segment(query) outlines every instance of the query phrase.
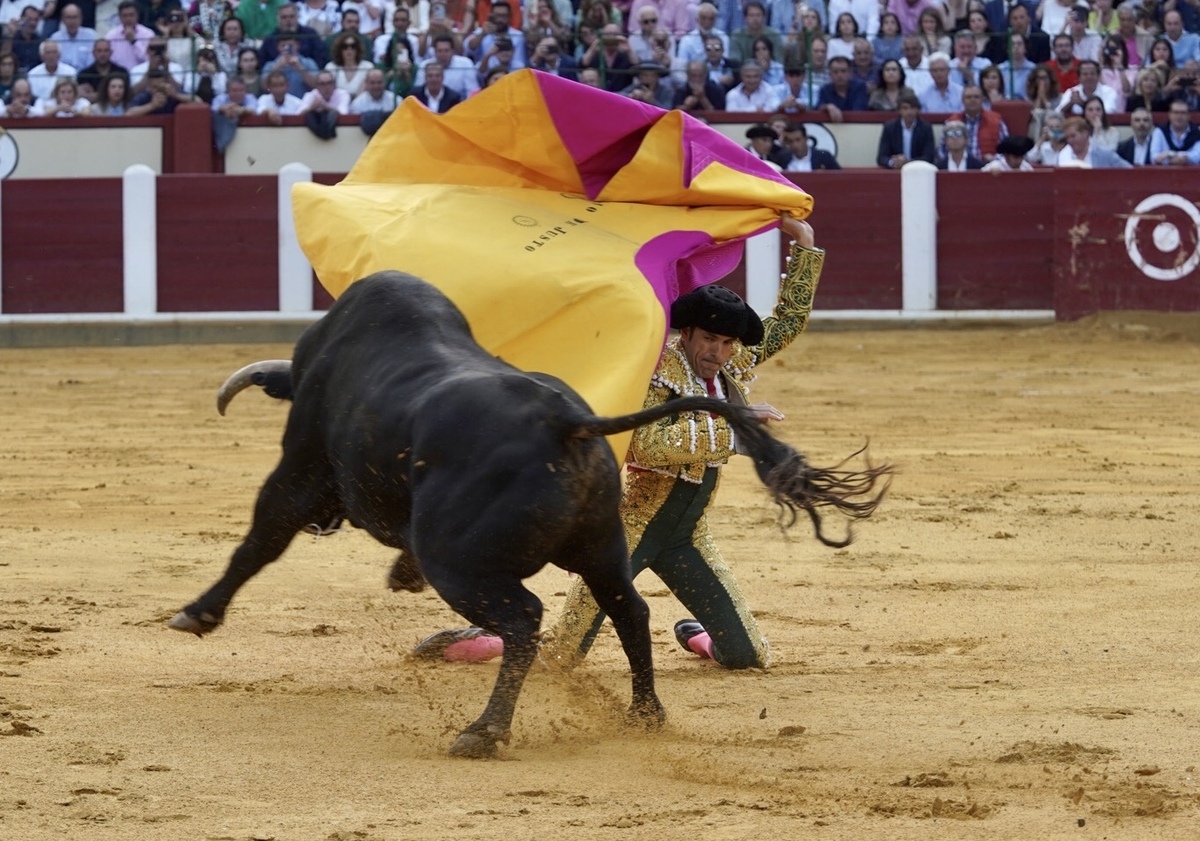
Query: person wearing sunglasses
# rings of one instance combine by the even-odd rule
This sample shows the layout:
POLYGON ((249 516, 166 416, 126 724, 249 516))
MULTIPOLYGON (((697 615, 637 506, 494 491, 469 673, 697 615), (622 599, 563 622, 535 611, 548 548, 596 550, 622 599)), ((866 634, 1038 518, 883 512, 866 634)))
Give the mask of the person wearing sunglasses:
POLYGON ((981 170, 984 165, 983 161, 967 152, 968 139, 966 125, 962 120, 948 120, 944 125, 943 137, 945 149, 945 155, 938 158, 936 165, 939 170, 958 172, 972 170, 981 170))

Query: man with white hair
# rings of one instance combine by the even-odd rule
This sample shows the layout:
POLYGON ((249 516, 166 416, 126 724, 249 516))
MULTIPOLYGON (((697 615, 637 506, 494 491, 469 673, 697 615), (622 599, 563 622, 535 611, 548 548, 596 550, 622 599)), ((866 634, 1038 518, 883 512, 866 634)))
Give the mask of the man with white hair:
POLYGON ((1064 123, 1064 137, 1067 145, 1059 152, 1058 166, 1080 166, 1088 168, 1131 168, 1131 164, 1122 158, 1114 151, 1102 148, 1091 142, 1091 128, 1082 116, 1070 116, 1064 123))
POLYGON ((716 26, 718 10, 714 4, 705 1, 697 7, 696 14, 697 26, 679 39, 676 54, 682 62, 702 61, 706 59, 704 43, 707 37, 716 37, 721 40, 724 54, 728 54, 730 47, 728 34, 716 26))
POLYGON ((68 77, 74 79, 77 75, 77 69, 60 60, 61 53, 59 45, 55 40, 45 40, 39 46, 39 55, 42 59, 42 63, 32 68, 27 75, 33 93, 37 100, 43 100, 51 97, 53 90, 58 79, 64 77, 68 77))
POLYGON ((950 80, 951 58, 945 53, 938 51, 929 56, 929 72, 933 83, 919 96, 922 111, 928 114, 947 114, 962 111, 962 87, 950 80))
POLYGON ((692 27, 693 19, 686 0, 635 0, 631 5, 631 12, 628 16, 628 32, 633 35, 640 26, 643 10, 648 9, 656 19, 652 27, 664 28, 672 37, 672 46, 677 38, 687 33, 692 27))
POLYGON ((780 100, 774 89, 763 83, 763 71, 757 64, 747 63, 742 66, 740 72, 741 83, 732 89, 726 96, 726 111, 731 112, 773 112, 779 108, 780 100))

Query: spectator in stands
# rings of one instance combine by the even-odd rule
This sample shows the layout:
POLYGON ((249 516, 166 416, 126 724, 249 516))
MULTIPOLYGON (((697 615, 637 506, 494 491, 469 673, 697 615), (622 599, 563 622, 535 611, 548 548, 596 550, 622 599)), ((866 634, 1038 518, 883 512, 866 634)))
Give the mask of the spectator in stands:
POLYGON ((190 72, 185 71, 183 88, 192 93, 195 98, 210 105, 219 94, 226 92, 228 76, 219 69, 214 51, 204 46, 197 52, 196 61, 196 69, 190 72))
POLYGON ((1044 117, 1035 149, 1026 157, 1032 164, 1046 166, 1057 166, 1059 155, 1066 145, 1064 128, 1065 118, 1059 111, 1048 111, 1044 117))
POLYGON ((185 12, 181 9, 173 9, 168 13, 162 28, 167 44, 167 55, 169 60, 181 66, 186 70, 194 69, 197 52, 205 46, 205 42, 191 30, 185 12))
POLYGON ((1036 139, 1040 138, 1042 124, 1048 113, 1057 113, 1057 105, 1061 97, 1054 74, 1045 65, 1039 65, 1028 77, 1025 89, 1025 98, 1031 105, 1031 122, 1028 135, 1036 139))
POLYGON ((840 14, 847 11, 854 15, 860 33, 868 38, 872 38, 878 33, 879 25, 880 4, 874 0, 830 0, 828 7, 828 18, 835 21, 840 14))
POLYGON ((600 31, 600 35, 584 53, 580 62, 581 68, 591 67, 598 69, 604 88, 610 91, 618 92, 627 86, 631 78, 631 69, 634 63, 633 55, 627 38, 622 34, 620 25, 609 23, 600 31))
POLYGON ((342 28, 344 32, 347 28, 345 15, 348 10, 358 13, 359 21, 354 31, 361 33, 366 40, 364 51, 368 51, 373 40, 384 32, 384 25, 386 17, 389 11, 382 0, 343 0, 342 7, 342 28))
POLYGON ((878 166, 885 168, 898 169, 910 161, 917 160, 934 163, 937 147, 931 125, 919 117, 920 101, 911 91, 901 95, 898 106, 898 117, 884 124, 881 132, 876 159, 878 166))
MULTIPOLYGON (((299 23, 298 9, 295 3, 286 0, 277 10, 277 26, 262 42, 260 49, 260 60, 264 67, 269 67, 282 54, 281 42, 286 40, 294 44, 295 54, 302 58, 310 59, 319 70, 329 61, 324 41, 316 31, 299 23)), ((243 6, 239 3, 239 11, 243 6)))
POLYGON ((166 18, 170 12, 181 8, 180 0, 138 0, 139 12, 139 22, 149 28, 156 30, 157 34, 164 35, 163 26, 166 18))
POLYGON ((1155 128, 1151 112, 1145 108, 1137 108, 1130 115, 1130 125, 1132 132, 1132 136, 1118 144, 1117 149, 1118 155, 1135 166, 1153 165, 1153 159, 1151 155, 1151 135, 1155 128))
MULTIPOLYGON (((917 33, 920 28, 919 17, 927 8, 940 13, 940 5, 932 0, 889 0, 886 4, 887 13, 894 17, 901 33, 905 35, 917 33)), ((882 33, 884 26, 883 19, 881 15, 880 28, 882 33)))
POLYGON ((962 110, 962 87, 951 80, 949 57, 942 53, 936 53, 929 57, 929 71, 933 82, 920 97, 922 111, 928 113, 947 114, 962 110))
POLYGON ((453 35, 439 34, 433 39, 434 49, 434 58, 425 63, 418 72, 416 80, 417 87, 424 85, 424 76, 430 66, 436 63, 442 68, 442 85, 458 94, 460 100, 468 97, 480 89, 476 68, 470 59, 465 56, 456 54, 453 35))
POLYGON ((781 172, 788 157, 787 153, 778 142, 778 135, 776 131, 764 122, 752 126, 746 130, 745 135, 749 141, 745 148, 758 159, 768 163, 777 171, 781 172))
POLYGON ((1088 28, 1098 34, 1103 38, 1116 32, 1118 27, 1118 21, 1114 7, 1114 0, 1092 0, 1093 7, 1088 16, 1088 28))
POLYGON ((911 88, 919 98, 933 83, 928 67, 928 59, 925 55, 919 37, 915 35, 906 35, 902 42, 902 56, 900 60, 901 67, 904 72, 906 85, 911 88))
POLYGON ((752 61, 758 65, 763 72, 763 83, 773 87, 783 84, 784 80, 784 68, 774 52, 774 44, 770 39, 761 37, 754 41, 753 47, 754 55, 752 61))
POLYGON ((0 101, 6 100, 11 92, 12 86, 17 79, 22 78, 17 66, 17 62, 15 56, 10 53, 4 53, 0 55, 0 101))
POLYGON ((399 5, 392 16, 392 32, 376 38, 373 49, 373 60, 376 67, 384 71, 385 79, 388 89, 398 97, 402 97, 410 91, 413 84, 418 53, 418 40, 415 34, 410 31, 411 21, 411 12, 407 6, 399 5))
POLYGON ((977 158, 986 163, 995 158, 997 146, 1009 133, 1005 122, 997 113, 985 109, 982 89, 976 85, 965 87, 962 94, 963 111, 951 115, 949 120, 963 123, 967 131, 967 150, 970 156, 977 158))
POLYGON ((923 52, 926 57, 931 57, 936 53, 950 54, 953 46, 952 41, 945 29, 941 11, 934 8, 927 8, 918 15, 918 28, 915 34, 920 38, 923 52))
POLYGON ((709 77, 705 63, 697 59, 687 63, 685 84, 677 87, 672 107, 689 113, 708 111, 725 111, 726 99, 725 89, 709 77))
POLYGON ((729 91, 736 83, 738 79, 737 69, 727 57, 721 39, 713 34, 705 38, 705 56, 706 69, 710 79, 720 85, 724 91, 729 91))
POLYGON ((109 30, 105 36, 112 46, 111 60, 117 65, 131 69, 147 60, 149 44, 156 36, 155 31, 138 23, 138 5, 136 0, 121 0, 118 9, 118 25, 109 30))
POLYGON ((837 17, 833 34, 827 41, 828 54, 829 58, 842 57, 851 59, 853 55, 853 46, 855 41, 859 36, 859 27, 854 15, 848 12, 843 12, 837 17))
POLYGON ((91 104, 79 95, 78 85, 74 78, 68 77, 61 77, 55 83, 50 95, 44 99, 40 100, 35 110, 37 116, 48 117, 72 117, 88 113, 91 104))
POLYGON ((462 97, 454 90, 444 85, 444 68, 439 64, 433 61, 425 69, 425 75, 424 84, 416 87, 411 95, 419 101, 434 113, 444 113, 462 101, 462 97))
POLYGON ((582 68, 579 72, 579 79, 580 83, 595 88, 602 89, 601 78, 599 72, 596 68, 591 67, 587 68, 582 68))
POLYGON ((800 3, 795 7, 798 11, 799 28, 793 34, 789 34, 785 41, 785 51, 783 59, 784 64, 803 64, 807 62, 812 42, 819 38, 826 46, 827 52, 827 39, 823 23, 818 10, 805 3, 800 3))
POLYGON ((354 33, 344 33, 337 37, 334 43, 333 57, 324 69, 331 72, 338 88, 347 92, 352 99, 362 91, 368 74, 375 67, 372 62, 364 60, 361 42, 354 33))
POLYGON ((81 94, 94 103, 98 100, 103 89, 101 83, 107 77, 114 75, 122 75, 126 80, 127 89, 129 72, 127 68, 120 66, 111 61, 112 49, 111 43, 107 39, 99 38, 94 42, 92 50, 92 62, 81 69, 77 75, 81 94))
POLYGON ((288 92, 299 99, 315 86, 316 76, 320 69, 314 60, 302 54, 297 34, 292 33, 277 33, 275 43, 279 51, 277 57, 263 66, 263 74, 269 74, 277 71, 283 73, 288 83, 288 92))
MULTIPOLYGON (((562 14, 553 0, 537 0, 533 15, 524 28, 525 40, 526 45, 536 45, 546 38, 553 38, 561 51, 568 49, 573 40, 569 14, 567 20, 563 21, 562 14)), ((571 12, 571 6, 568 2, 564 11, 571 12)))
POLYGON ((1162 17, 1163 25, 1163 36, 1171 45, 1174 59, 1175 67, 1182 67, 1189 60, 1200 60, 1200 35, 1185 30, 1183 19, 1180 11, 1173 9, 1164 13, 1162 17))
POLYGON ((246 37, 256 41, 260 41, 269 37, 278 25, 278 14, 280 9, 289 6, 295 7, 291 0, 247 0, 247 2, 239 2, 236 9, 235 14, 242 22, 246 37))
POLYGON ((487 53, 477 66, 477 75, 482 87, 487 86, 482 84, 490 75, 492 71, 498 68, 503 70, 507 73, 519 69, 513 42, 504 36, 500 36, 492 41, 487 53))
MULTIPOLYGON (((187 9, 187 16, 189 24, 193 32, 202 38, 204 43, 212 45, 221 40, 221 30, 223 22, 228 19, 238 20, 234 16, 234 8, 230 0, 192 0, 187 9)), ((234 69, 222 67, 223 72, 231 74, 234 69)))
POLYGON ((285 73, 281 71, 271 71, 266 74, 265 81, 267 92, 260 96, 256 104, 257 113, 265 116, 274 125, 281 125, 283 116, 294 116, 298 114, 302 104, 301 99, 290 92, 289 87, 289 81, 285 73))
POLYGON ((149 87, 149 74, 153 71, 157 71, 168 78, 171 84, 179 91, 190 93, 187 87, 187 78, 184 67, 167 59, 165 39, 157 38, 149 44, 147 61, 130 68, 130 82, 134 98, 149 87))
POLYGON ((245 116, 255 114, 257 110, 257 98, 247 91, 244 82, 235 76, 228 80, 226 91, 216 96, 211 103, 214 147, 218 153, 224 153, 234 138, 238 125, 242 122, 245 116))
POLYGON ((823 38, 814 38, 809 47, 809 55, 807 63, 807 74, 812 85, 819 90, 830 81, 830 77, 828 65, 827 41, 823 38))
POLYGON ((387 89, 387 84, 385 74, 381 69, 375 68, 367 72, 363 91, 355 97, 350 106, 350 113, 360 115, 370 112, 378 112, 389 113, 397 108, 398 100, 395 94, 387 89))
POLYGON ((766 6, 759 0, 746 0, 742 8, 745 27, 730 34, 730 59, 736 63, 744 63, 753 59, 754 41, 761 37, 766 37, 773 43, 773 55, 782 56, 784 51, 784 45, 781 33, 766 24, 766 6))
POLYGON ((954 57, 951 63, 951 81, 963 87, 978 83, 978 74, 981 70, 990 65, 990 61, 977 54, 975 37, 968 29, 956 34, 954 41, 954 57))
POLYGON ((1068 116, 1064 123, 1064 134, 1066 145, 1059 154, 1058 165, 1080 165, 1093 168, 1130 168, 1131 164, 1118 156, 1114 150, 1101 148, 1092 141, 1090 128, 1082 116, 1068 116))
POLYGON ((776 92, 780 100, 779 109, 789 115, 806 111, 817 106, 820 89, 806 77, 806 72, 803 65, 789 65, 785 70, 784 84, 776 86, 776 92))
POLYGON ((992 65, 979 72, 979 86, 982 90, 984 95, 984 109, 991 110, 994 104, 1001 104, 1007 99, 1004 76, 998 65, 992 65))
POLYGON ((997 149, 997 156, 983 167, 983 171, 996 172, 1025 171, 1033 171, 1034 167, 1026 160, 1026 155, 1033 149, 1034 143, 1030 138, 1023 136, 1009 136, 999 143, 997 149))
POLYGON ((241 20, 235 17, 229 17, 220 24, 220 38, 212 45, 221 69, 228 76, 237 75, 239 71, 240 57, 243 50, 247 48, 254 48, 253 42, 246 38, 241 20))
POLYGON ((1066 30, 1068 17, 1077 0, 1044 0, 1038 4, 1035 13, 1038 26, 1046 33, 1056 36, 1066 30))
POLYGON ((49 38, 60 46, 61 61, 79 70, 90 63, 94 44, 98 37, 95 29, 82 26, 83 15, 79 5, 69 4, 61 8, 61 25, 49 38))
POLYGON ((1087 28, 1087 22, 1089 11, 1086 6, 1075 6, 1068 17, 1068 24, 1067 33, 1072 39, 1072 55, 1081 61, 1088 61, 1099 62, 1102 45, 1103 41, 1101 37, 1087 28))
POLYGON ((673 49, 673 41, 665 29, 656 34, 659 29, 659 12, 653 5, 644 5, 638 7, 636 14, 633 19, 638 23, 635 29, 631 24, 628 41, 634 60, 639 63, 650 62, 663 63, 655 54, 655 44, 656 38, 665 38, 668 42, 668 48, 673 49))
POLYGON ((237 72, 228 79, 235 77, 241 79, 248 93, 260 98, 266 91, 263 79, 262 69, 259 64, 258 51, 252 47, 246 47, 239 53, 237 72))
POLYGON ((740 83, 726 95, 726 110, 730 112, 772 112, 778 109, 780 104, 779 98, 774 90, 763 83, 761 67, 752 62, 743 66, 740 71, 740 83))
POLYGON ((1098 62, 1085 60, 1079 64, 1079 84, 1065 91, 1058 104, 1058 109, 1067 115, 1082 115, 1084 102, 1095 95, 1102 100, 1107 112, 1114 112, 1117 100, 1117 92, 1106 85, 1100 84, 1100 70, 1098 62))
POLYGON ((897 111, 901 100, 905 94, 913 94, 912 90, 905 85, 905 74, 900 62, 895 60, 886 60, 879 69, 875 87, 869 98, 868 105, 869 110, 876 111, 897 111))
POLYGON ((1162 90, 1163 95, 1169 101, 1180 99, 1186 101, 1191 109, 1200 107, 1200 90, 1196 83, 1200 76, 1200 61, 1192 59, 1187 61, 1182 67, 1177 69, 1162 90))
POLYGON ((1117 30, 1112 34, 1121 39, 1126 47, 1127 63, 1129 67, 1140 68, 1149 52, 1153 41, 1153 36, 1137 26, 1136 15, 1132 4, 1122 3, 1115 9, 1115 15, 1117 19, 1117 30))
POLYGON ((937 158, 936 167, 940 170, 955 172, 983 169, 984 163, 979 158, 969 154, 967 150, 967 129, 961 120, 946 120, 944 127, 943 137, 944 153, 937 158))
MULTIPOLYGON (((880 62, 890 59, 899 60, 903 53, 902 48, 904 35, 899 18, 894 12, 888 11, 880 16, 880 32, 870 41, 875 59, 880 62)), ((908 0, 897 0, 902 5, 908 6, 908 0)), ((922 1, 917 0, 918 4, 922 1)))
POLYGON ((632 34, 635 28, 636 13, 648 6, 655 9, 659 20, 659 25, 672 36, 672 49, 674 49, 676 41, 692 28, 695 22, 696 1, 692 0, 634 0, 630 5, 628 32, 632 34))
POLYGON ((27 79, 21 78, 14 82, 5 110, 1 116, 14 117, 20 117, 35 116, 31 112, 36 102, 27 79))
POLYGON ((297 3, 298 24, 312 30, 323 39, 332 36, 340 30, 342 25, 342 12, 337 0, 305 0, 297 3))
POLYGON ((77 75, 77 69, 60 61, 60 49, 58 44, 51 40, 44 40, 39 47, 39 52, 43 62, 28 71, 27 76, 36 98, 40 100, 51 99, 58 79, 64 77, 74 79, 77 75))
POLYGON ((1155 69, 1160 78, 1160 86, 1164 86, 1176 73, 1175 61, 1173 48, 1170 42, 1164 38, 1158 38, 1152 43, 1148 56, 1143 67, 1155 69))
POLYGON ((869 96, 865 85, 851 78, 850 61, 841 57, 836 57, 829 60, 831 81, 822 87, 818 99, 818 108, 824 108, 832 122, 842 122, 846 111, 867 111, 869 96))
POLYGON ((90 112, 91 116, 103 116, 112 117, 125 115, 130 101, 130 90, 127 73, 115 73, 102 78, 97 87, 96 99, 90 112))
MULTIPOLYGON (((463 52, 472 62, 481 63, 490 55, 495 55, 495 40, 506 37, 512 45, 514 70, 525 67, 526 46, 524 33, 519 29, 511 25, 512 9, 507 0, 496 0, 491 6, 490 16, 463 41, 463 52)), ((454 81, 453 74, 447 72, 446 85, 455 89, 460 93, 464 93, 464 89, 454 81)))
POLYGON ((862 83, 867 89, 869 94, 873 92, 878 82, 878 74, 881 62, 877 61, 871 44, 864 38, 857 38, 854 44, 851 65, 851 78, 862 83))
POLYGON ((554 36, 545 36, 537 43, 531 56, 530 66, 537 70, 574 81, 578 81, 578 66, 571 56, 563 54, 561 44, 554 36))
POLYGON ((665 78, 668 74, 667 69, 653 62, 643 62, 633 66, 634 80, 620 92, 623 96, 666 109, 670 109, 673 105, 675 95, 674 86, 665 78))
POLYGON ((1191 116, 1187 103, 1177 99, 1169 104, 1168 122, 1157 127, 1151 138, 1151 159, 1155 165, 1181 165, 1186 163, 1186 153, 1200 142, 1200 128, 1191 124, 1191 116))
POLYGON ((1098 97, 1092 96, 1084 104, 1083 115, 1089 126, 1093 144, 1100 148, 1116 151, 1120 138, 1118 130, 1111 125, 1102 100, 1098 97))
POLYGON ((6 32, 9 51, 16 56, 19 69, 25 73, 41 61, 39 50, 42 40, 39 33, 40 13, 35 6, 30 5, 24 7, 14 25, 6 26, 6 32))
POLYGON ((1080 83, 1078 75, 1080 62, 1073 54, 1073 41, 1068 34, 1063 33, 1055 36, 1053 42, 1053 57, 1045 65, 1055 77, 1059 90, 1066 91, 1080 83))
MULTIPOLYGON (((1015 2, 1007 11, 1008 36, 1015 36, 1021 36, 1024 42, 1025 54, 1029 61, 1035 64, 1041 64, 1050 60, 1052 54, 1050 37, 1044 32, 1037 29, 1033 24, 1032 6, 1027 6, 1020 2, 1015 2)), ((1000 0, 1001 4, 1008 0, 1000 0)), ((997 26, 992 27, 998 32, 997 26)))
POLYGON ((357 9, 351 8, 352 4, 347 3, 346 7, 342 10, 339 29, 332 35, 324 39, 325 50, 331 61, 334 56, 334 44, 343 36, 352 35, 359 40, 363 56, 370 57, 373 47, 374 37, 369 37, 362 33, 360 29, 362 18, 357 9))
POLYGON ((336 115, 349 114, 350 96, 346 91, 337 87, 333 73, 327 70, 318 71, 314 89, 306 93, 302 100, 298 114, 303 115, 311 113, 325 117, 336 124, 336 115))
POLYGON ((148 71, 142 81, 143 89, 133 97, 126 111, 126 116, 161 116, 173 114, 179 103, 191 101, 191 96, 179 88, 177 81, 163 69, 153 69, 148 71))
POLYGON ((705 42, 708 37, 716 37, 721 41, 724 54, 729 52, 729 35, 716 26, 718 11, 715 4, 703 1, 697 8, 696 15, 697 26, 679 39, 676 52, 677 57, 685 62, 706 60, 706 51, 705 42))
POLYGON ((1008 36, 1008 44, 1010 57, 996 65, 1003 78, 1007 99, 1025 99, 1028 79, 1037 65, 1027 55, 1028 40, 1023 34, 1013 33, 1008 36))
POLYGON ((783 165, 784 172, 803 172, 817 170, 840 170, 841 166, 831 152, 810 146, 806 128, 803 123, 788 123, 783 138, 788 155, 783 165))
POLYGON ((967 31, 973 36, 976 56, 990 65, 998 63, 1007 57, 1007 46, 1006 39, 991 32, 987 17, 981 9, 973 8, 968 12, 967 31))

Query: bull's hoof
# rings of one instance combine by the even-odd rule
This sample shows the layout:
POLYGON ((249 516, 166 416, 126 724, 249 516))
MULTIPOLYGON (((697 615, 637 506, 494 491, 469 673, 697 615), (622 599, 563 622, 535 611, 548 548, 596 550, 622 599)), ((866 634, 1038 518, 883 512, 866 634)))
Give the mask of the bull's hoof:
POLYGON ((649 730, 656 730, 662 727, 666 720, 666 712, 659 700, 655 698, 649 701, 631 704, 627 714, 627 719, 630 724, 649 730))
POLYGON ((181 611, 169 620, 168 625, 171 629, 192 633, 200 637, 216 629, 220 624, 220 620, 207 613, 202 614, 198 617, 191 615, 185 611, 181 611))
POLYGON ((390 590, 397 591, 420 592, 426 588, 427 584, 415 561, 407 552, 401 553, 388 575, 387 585, 390 590))
POLYGON ((497 742, 508 744, 511 734, 507 731, 502 732, 494 726, 489 726, 486 732, 480 732, 476 730, 467 730, 460 734, 450 748, 449 752, 451 756, 464 758, 481 759, 489 759, 496 758, 498 754, 497 742))

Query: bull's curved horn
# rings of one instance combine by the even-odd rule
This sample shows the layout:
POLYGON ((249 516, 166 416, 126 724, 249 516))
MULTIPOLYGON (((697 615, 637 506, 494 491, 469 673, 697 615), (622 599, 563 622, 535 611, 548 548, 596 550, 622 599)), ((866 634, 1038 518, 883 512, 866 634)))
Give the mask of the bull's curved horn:
POLYGON ((231 374, 218 390, 217 401, 218 412, 223 416, 229 403, 238 393, 252 385, 261 384, 261 380, 256 381, 255 376, 269 373, 282 372, 290 372, 292 364, 291 360, 278 359, 259 361, 246 366, 231 374))

